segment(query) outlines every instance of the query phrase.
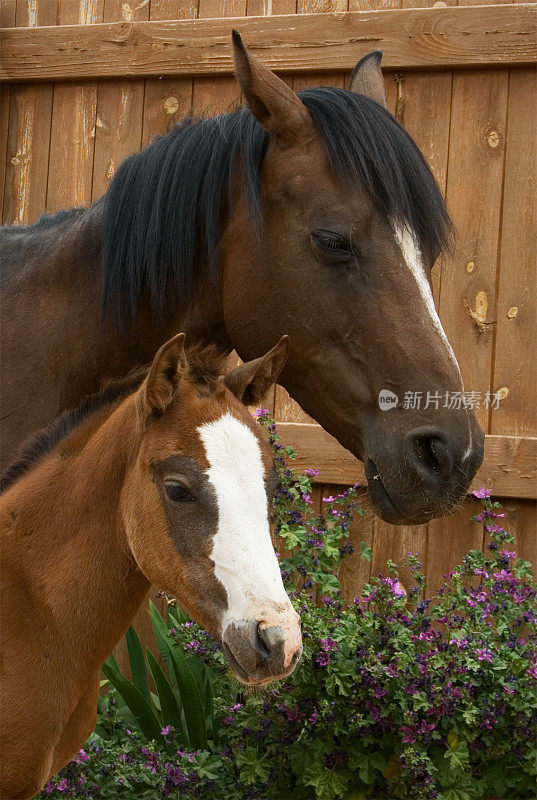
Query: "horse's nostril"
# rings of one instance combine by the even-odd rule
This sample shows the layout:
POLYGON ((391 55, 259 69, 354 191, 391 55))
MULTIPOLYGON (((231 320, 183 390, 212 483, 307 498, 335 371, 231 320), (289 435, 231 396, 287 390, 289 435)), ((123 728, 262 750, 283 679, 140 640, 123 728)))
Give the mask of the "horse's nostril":
POLYGON ((261 655, 265 656, 268 660, 270 657, 271 647, 269 639, 267 635, 267 629, 261 622, 257 626, 257 648, 261 655))
POLYGON ((264 623, 260 622, 257 626, 256 635, 256 650, 263 660, 267 661, 277 661, 283 657, 285 642, 285 633, 282 627, 278 626, 274 626, 266 627, 264 623))
POLYGON ((429 482, 440 479, 445 479, 452 473, 454 465, 454 455, 447 438, 444 434, 438 431, 428 431, 418 430, 407 434, 405 442, 407 459, 418 475, 429 482))

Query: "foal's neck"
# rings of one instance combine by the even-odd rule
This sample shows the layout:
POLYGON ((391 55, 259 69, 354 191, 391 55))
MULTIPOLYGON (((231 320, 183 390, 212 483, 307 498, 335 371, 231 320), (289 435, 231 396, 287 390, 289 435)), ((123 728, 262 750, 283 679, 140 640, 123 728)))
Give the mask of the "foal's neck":
POLYGON ((71 660, 73 679, 77 685, 90 679, 124 633, 150 587, 150 583, 137 567, 129 550, 119 509, 124 476, 137 451, 138 437, 134 400, 131 396, 112 412, 104 412, 102 420, 89 419, 63 441, 60 446, 21 479, 0 499, 0 515, 2 522, 2 562, 18 574, 27 591, 25 601, 29 608, 15 608, 15 613, 34 614, 48 621, 46 635, 50 640, 51 649, 60 661, 71 660))

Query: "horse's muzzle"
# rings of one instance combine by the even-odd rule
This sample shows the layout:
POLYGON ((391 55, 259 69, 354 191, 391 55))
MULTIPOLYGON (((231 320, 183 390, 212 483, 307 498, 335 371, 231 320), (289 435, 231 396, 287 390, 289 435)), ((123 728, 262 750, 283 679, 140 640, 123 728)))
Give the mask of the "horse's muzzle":
POLYGON ((302 652, 300 624, 296 623, 291 626, 271 625, 256 619, 249 620, 232 620, 225 628, 222 641, 224 653, 233 672, 240 681, 247 685, 262 685, 288 676, 294 669, 302 652))

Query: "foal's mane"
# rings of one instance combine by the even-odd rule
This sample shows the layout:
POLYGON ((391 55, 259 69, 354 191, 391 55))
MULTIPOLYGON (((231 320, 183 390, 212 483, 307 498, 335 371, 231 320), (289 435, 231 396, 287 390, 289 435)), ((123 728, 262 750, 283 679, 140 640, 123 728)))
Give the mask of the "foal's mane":
MULTIPOLYGON (((137 316, 143 294, 148 296, 156 313, 163 311, 165 304, 186 296, 193 285, 196 253, 214 276, 217 272, 220 225, 226 208, 230 209, 235 175, 238 169, 242 171, 242 181, 256 226, 262 222, 260 207, 260 174, 269 136, 246 107, 213 118, 187 117, 168 133, 121 164, 105 197, 103 236, 103 313, 116 315, 123 321, 137 316)), ((337 177, 344 183, 363 185, 384 212, 394 221, 410 227, 421 246, 433 253, 441 252, 450 239, 450 219, 430 168, 412 139, 386 109, 367 97, 337 88, 322 87, 297 93, 310 112, 337 177)))
MULTIPOLYGON (((52 421, 50 425, 29 436, 22 444, 15 459, 0 476, 0 495, 4 492, 41 461, 82 424, 95 414, 106 410, 110 413, 124 400, 137 390, 146 376, 150 366, 144 366, 131 371, 126 377, 108 383, 99 391, 86 397, 78 407, 64 412, 52 421)), ((186 350, 189 369, 188 377, 191 382, 206 388, 211 386, 223 372, 226 354, 214 345, 193 345, 186 350)))

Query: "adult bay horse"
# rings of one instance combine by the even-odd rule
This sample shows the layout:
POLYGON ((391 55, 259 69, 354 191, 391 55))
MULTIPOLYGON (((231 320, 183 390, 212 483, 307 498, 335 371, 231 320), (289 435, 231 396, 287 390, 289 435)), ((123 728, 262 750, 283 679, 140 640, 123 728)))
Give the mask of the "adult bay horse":
POLYGON ((271 453, 261 430, 241 401, 256 402, 276 380, 288 353, 287 337, 265 356, 238 368, 221 380, 221 357, 202 351, 184 354, 182 333, 160 348, 145 379, 138 373, 86 401, 80 409, 66 414, 27 444, 24 457, 5 474, 0 502, 2 602, 2 701, 1 718, 2 759, 0 793, 3 800, 23 800, 34 796, 46 780, 74 756, 94 727, 101 664, 128 627, 152 582, 173 594, 199 623, 221 640, 230 665, 239 680, 250 685, 267 683, 291 673, 301 653, 300 621, 284 590, 269 531, 270 497, 277 483, 271 453))
POLYGON ((233 37, 236 75, 248 107, 214 118, 190 119, 120 165, 104 198, 88 209, 78 208, 44 217, 34 225, 3 230, 1 305, 3 390, 3 460, 8 463, 21 439, 102 385, 150 359, 158 346, 180 328, 193 340, 235 349, 245 361, 256 357, 284 332, 291 336, 291 352, 280 380, 299 404, 365 464, 373 506, 384 519, 396 523, 418 523, 449 512, 462 500, 483 456, 483 437, 472 412, 460 404, 450 409, 442 399, 464 390, 459 367, 435 310, 430 285, 430 269, 449 238, 449 218, 436 183, 416 145, 386 109, 379 51, 359 61, 347 90, 320 87, 297 93, 247 53, 237 33, 233 37), (382 389, 398 395, 399 404, 385 413, 377 402, 382 389), (404 408, 405 392, 422 393, 421 408, 404 408))

